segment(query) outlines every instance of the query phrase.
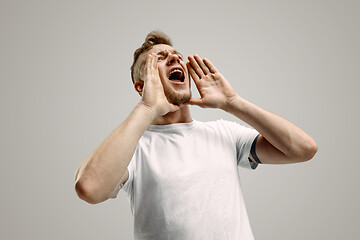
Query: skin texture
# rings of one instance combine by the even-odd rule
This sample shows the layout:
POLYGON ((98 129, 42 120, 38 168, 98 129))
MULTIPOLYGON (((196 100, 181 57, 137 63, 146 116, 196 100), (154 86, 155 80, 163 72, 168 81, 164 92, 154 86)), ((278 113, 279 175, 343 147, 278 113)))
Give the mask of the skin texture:
POLYGON ((141 100, 126 119, 83 161, 76 174, 75 183, 76 192, 80 198, 90 203, 98 203, 106 200, 111 197, 115 190, 128 179, 127 167, 131 159, 140 138, 151 124, 164 124, 183 123, 192 121, 188 105, 196 105, 203 108, 218 108, 232 114, 253 127, 260 133, 256 146, 256 153, 263 164, 279 164, 303 162, 311 159, 317 151, 317 145, 313 139, 298 127, 286 120, 249 102, 237 95, 229 83, 210 61, 197 55, 189 55, 187 64, 171 46, 159 44, 140 55, 140 60, 145 62, 144 70, 139 80, 134 83, 134 88, 142 96, 141 100), (182 68, 185 75, 184 83, 169 81, 168 74, 174 68, 182 68), (190 75, 193 80, 200 94, 201 98, 191 98, 190 87, 190 75))
MULTIPOLYGON (((190 84, 187 66, 181 54, 180 54, 170 46, 164 44, 156 45, 146 52, 146 55, 142 54, 139 60, 141 63, 139 64, 140 66, 145 64, 145 74, 148 74, 151 70, 153 73, 152 78, 160 78, 161 83, 163 87, 165 95, 170 103, 178 105, 185 103, 190 99, 191 95, 190 88, 190 84), (185 78, 183 83, 170 81, 168 78, 170 72, 175 69, 180 69, 184 72, 185 78), (153 69, 149 69, 148 63, 149 57, 153 57, 153 53, 155 59, 149 66, 153 69), (157 73, 156 68, 158 71, 157 73)), ((143 76, 140 76, 140 81, 135 82, 135 89, 140 93, 142 93, 143 85, 144 85, 143 76)), ((149 79, 150 77, 146 75, 144 79, 149 79)))

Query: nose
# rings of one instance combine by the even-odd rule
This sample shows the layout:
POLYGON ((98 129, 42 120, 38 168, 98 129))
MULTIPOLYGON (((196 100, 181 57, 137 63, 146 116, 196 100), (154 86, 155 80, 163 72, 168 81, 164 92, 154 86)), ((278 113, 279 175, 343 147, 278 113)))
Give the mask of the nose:
POLYGON ((175 63, 179 63, 180 61, 180 59, 178 55, 176 54, 170 54, 168 61, 168 63, 166 64, 171 65, 175 63))

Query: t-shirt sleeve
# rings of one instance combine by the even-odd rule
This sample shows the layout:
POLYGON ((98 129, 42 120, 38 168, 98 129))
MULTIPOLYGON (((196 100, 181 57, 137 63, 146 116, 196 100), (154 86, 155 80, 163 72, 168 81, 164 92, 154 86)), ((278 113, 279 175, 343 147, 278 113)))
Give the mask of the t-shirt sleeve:
POLYGON ((119 186, 117 190, 116 190, 111 198, 116 198, 120 190, 121 189, 122 189, 131 196, 133 183, 134 176, 135 160, 134 156, 133 156, 127 168, 127 169, 129 173, 128 179, 124 184, 119 186))
POLYGON ((234 122, 225 121, 223 120, 227 126, 231 129, 230 131, 235 142, 236 147, 237 159, 237 165, 248 169, 255 169, 258 165, 259 164, 253 162, 248 159, 253 142, 258 135, 259 133, 258 131, 252 128, 244 126, 238 123, 234 122))

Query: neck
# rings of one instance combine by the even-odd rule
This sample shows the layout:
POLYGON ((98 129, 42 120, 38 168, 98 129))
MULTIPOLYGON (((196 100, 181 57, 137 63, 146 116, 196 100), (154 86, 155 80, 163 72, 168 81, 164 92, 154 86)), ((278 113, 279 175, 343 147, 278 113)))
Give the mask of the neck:
POLYGON ((155 118, 151 124, 154 125, 164 125, 178 123, 188 123, 192 122, 192 118, 190 113, 189 106, 185 106, 174 112, 169 113, 165 115, 155 118))

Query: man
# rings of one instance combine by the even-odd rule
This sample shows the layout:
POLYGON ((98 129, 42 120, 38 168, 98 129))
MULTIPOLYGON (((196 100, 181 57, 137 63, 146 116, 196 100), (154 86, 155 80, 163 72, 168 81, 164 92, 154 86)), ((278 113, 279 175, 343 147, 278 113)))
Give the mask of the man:
POLYGON ((166 35, 160 32, 150 32, 144 43, 135 53, 132 69, 132 77, 135 89, 143 97, 124 122, 111 133, 80 166, 77 172, 75 188, 79 197, 92 204, 99 203, 117 195, 118 190, 122 188, 129 194, 134 221, 135 239, 254 239, 252 234, 241 191, 237 169, 238 165, 254 170, 259 163, 268 164, 281 164, 302 162, 311 159, 317 151, 317 145, 313 139, 300 129, 288 121, 249 102, 237 95, 229 83, 209 60, 190 55, 188 64, 174 48, 166 35), (206 123, 193 120, 190 115, 189 104, 212 108, 218 108, 236 116, 254 128, 248 128, 235 123, 222 120, 206 123), (200 94, 200 99, 190 97, 190 75, 200 94))

